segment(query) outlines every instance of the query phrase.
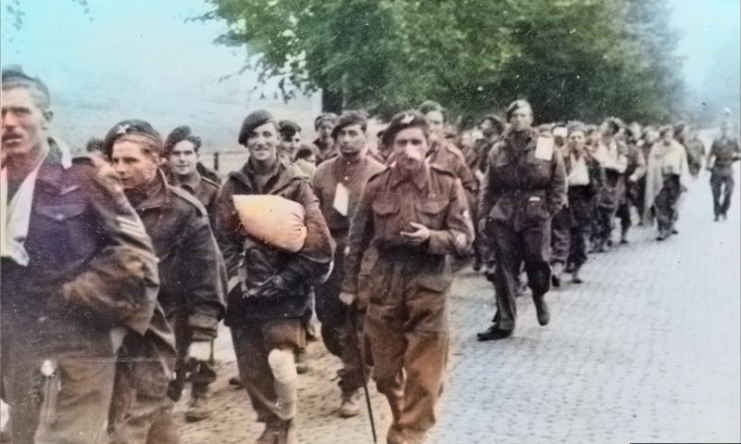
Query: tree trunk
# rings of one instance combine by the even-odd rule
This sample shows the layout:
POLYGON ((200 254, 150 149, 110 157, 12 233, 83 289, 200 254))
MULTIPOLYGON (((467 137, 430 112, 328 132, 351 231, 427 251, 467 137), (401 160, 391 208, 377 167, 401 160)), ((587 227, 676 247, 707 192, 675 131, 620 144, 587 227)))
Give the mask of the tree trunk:
POLYGON ((341 114, 343 107, 343 98, 341 92, 337 92, 325 89, 322 89, 322 112, 332 112, 336 114, 341 114))

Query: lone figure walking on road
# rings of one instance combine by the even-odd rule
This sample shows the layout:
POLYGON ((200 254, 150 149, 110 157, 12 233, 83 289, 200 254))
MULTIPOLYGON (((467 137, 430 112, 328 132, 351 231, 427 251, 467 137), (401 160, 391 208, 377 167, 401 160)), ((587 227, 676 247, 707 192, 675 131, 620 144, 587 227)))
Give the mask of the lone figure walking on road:
POLYGON ((727 212, 730 207, 731 199, 735 185, 733 174, 732 164, 741 159, 741 152, 738 140, 729 138, 728 133, 728 123, 724 121, 721 125, 721 137, 713 141, 707 161, 707 167, 711 174, 710 183, 713 196, 715 222, 721 217, 725 220, 727 216, 727 212), (721 202, 721 195, 723 198, 721 202))

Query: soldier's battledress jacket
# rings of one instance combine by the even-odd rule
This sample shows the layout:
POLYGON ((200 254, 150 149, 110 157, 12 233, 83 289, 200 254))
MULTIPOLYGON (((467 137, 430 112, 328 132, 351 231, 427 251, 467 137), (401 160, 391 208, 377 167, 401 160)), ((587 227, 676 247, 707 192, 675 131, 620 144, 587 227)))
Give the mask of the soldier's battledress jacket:
POLYGON ((565 170, 562 158, 554 146, 548 153, 546 148, 540 154, 538 147, 539 133, 534 129, 527 129, 522 135, 510 130, 503 135, 502 139, 493 146, 488 156, 488 169, 484 179, 480 200, 480 216, 507 223, 516 231, 540 225, 559 211, 566 201, 565 170), (516 145, 515 138, 525 145, 521 150, 516 145))
POLYGON ((193 339, 197 341, 211 340, 217 336, 217 324, 223 317, 225 309, 224 295, 226 284, 225 267, 209 223, 205 209, 195 197, 183 190, 166 183, 165 176, 161 172, 144 193, 128 189, 126 195, 134 206, 152 240, 159 262, 159 271, 161 286, 158 299, 168 320, 178 311, 187 316, 189 329, 193 332, 193 339))
POLYGON ((333 258, 334 245, 308 178, 296 165, 278 161, 270 178, 262 190, 258 185, 249 160, 240 170, 230 173, 224 183, 219 197, 215 229, 218 242, 225 260, 229 281, 228 307, 225 323, 229 325, 245 321, 249 318, 267 320, 272 319, 299 318, 305 315, 309 307, 311 285, 327 273, 333 258), (265 194, 276 195, 300 203, 305 209, 306 240, 302 249, 296 253, 285 252, 248 237, 241 223, 233 201, 233 195, 265 194), (273 278, 278 275, 286 286, 282 294, 276 298, 243 297, 243 288, 252 289, 273 278))
POLYGON ((196 171, 190 179, 186 181, 181 180, 178 176, 170 172, 166 175, 168 183, 174 186, 179 187, 187 191, 197 199, 202 204, 205 209, 210 221, 214 222, 213 218, 215 214, 217 201, 221 185, 196 171))
MULTIPOLYGON (((127 200, 114 171, 95 158, 76 158, 68 168, 62 164, 60 152, 53 142, 51 150, 39 168, 34 191, 28 234, 23 244, 28 256, 28 265, 22 266, 7 258, 2 259, 2 318, 15 326, 40 338, 48 337, 58 341, 99 341, 111 343, 110 330, 117 327, 124 327, 141 334, 145 332, 155 309, 159 283, 155 258, 150 238, 146 234, 139 218, 127 200)), ((32 341, 19 330, 16 340, 32 341)))
MULTIPOLYGON (((404 178, 394 166, 374 176, 367 182, 351 224, 348 240, 349 251, 345 259, 345 279, 342 286, 343 292, 358 293, 358 279, 363 252, 370 246, 377 248, 381 262, 386 257, 404 261, 413 272, 407 276, 416 284, 440 292, 446 289, 452 281, 452 273, 445 259, 445 255, 460 254, 469 248, 473 239, 473 229, 465 194, 459 180, 450 172, 434 165, 426 165, 411 178, 404 178), (411 222, 420 223, 431 230, 429 241, 418 246, 410 245, 400 233, 412 231, 411 222)), ((372 272, 370 277, 371 281, 383 278, 372 272)))

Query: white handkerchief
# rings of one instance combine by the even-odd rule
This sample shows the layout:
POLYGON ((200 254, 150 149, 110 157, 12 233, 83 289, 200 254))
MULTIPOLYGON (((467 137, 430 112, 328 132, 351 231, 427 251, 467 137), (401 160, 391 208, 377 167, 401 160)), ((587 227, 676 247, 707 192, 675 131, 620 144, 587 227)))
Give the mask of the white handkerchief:
POLYGON ((337 211, 344 216, 348 216, 349 198, 349 191, 342 183, 338 183, 335 191, 335 195, 333 204, 333 208, 337 211))
POLYGON ((545 137, 538 137, 534 156, 537 159, 550 161, 553 158, 554 142, 553 138, 545 137))

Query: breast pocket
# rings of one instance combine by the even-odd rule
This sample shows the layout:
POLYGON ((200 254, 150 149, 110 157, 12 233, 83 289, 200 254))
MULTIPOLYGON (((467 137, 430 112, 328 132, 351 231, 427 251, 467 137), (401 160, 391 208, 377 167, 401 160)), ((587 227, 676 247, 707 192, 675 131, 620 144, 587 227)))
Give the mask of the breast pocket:
POLYGON ((398 201, 389 199, 384 199, 373 202, 372 207, 374 215, 374 226, 376 238, 386 241, 393 241, 401 230, 401 222, 399 217, 400 205, 398 201))
POLYGON ((448 203, 446 200, 436 199, 438 200, 431 200, 415 203, 415 211, 418 222, 430 229, 439 230, 444 228, 445 216, 448 203))
POLYGON ((86 219, 86 206, 84 202, 63 202, 50 205, 37 205, 36 212, 39 216, 39 221, 45 228, 38 231, 46 233, 49 239, 44 246, 48 249, 48 253, 59 260, 72 260, 86 258, 95 250, 97 243, 96 232, 90 228, 93 222, 86 219))

